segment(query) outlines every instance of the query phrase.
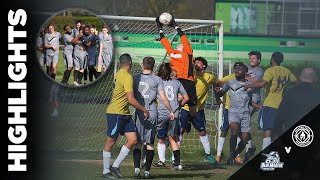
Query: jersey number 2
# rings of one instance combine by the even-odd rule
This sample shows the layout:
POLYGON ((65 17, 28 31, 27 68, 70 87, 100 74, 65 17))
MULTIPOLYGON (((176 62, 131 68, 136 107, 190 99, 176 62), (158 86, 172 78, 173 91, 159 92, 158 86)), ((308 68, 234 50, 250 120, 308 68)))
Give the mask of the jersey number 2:
POLYGON ((149 98, 149 95, 145 94, 149 88, 149 84, 145 82, 139 82, 139 86, 144 86, 143 90, 142 90, 141 94, 143 98, 149 98))

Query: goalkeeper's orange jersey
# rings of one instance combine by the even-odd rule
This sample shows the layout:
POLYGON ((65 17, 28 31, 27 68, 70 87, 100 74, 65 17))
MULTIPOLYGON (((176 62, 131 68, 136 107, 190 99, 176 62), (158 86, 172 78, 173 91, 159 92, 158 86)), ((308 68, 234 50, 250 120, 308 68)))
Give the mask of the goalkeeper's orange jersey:
POLYGON ((172 46, 169 42, 165 37, 160 40, 160 41, 165 48, 170 58, 171 65, 173 69, 177 71, 177 77, 180 78, 192 81, 194 81, 193 70, 194 59, 193 56, 193 51, 191 46, 186 36, 187 35, 182 35, 180 38, 184 48, 183 47, 183 52, 178 51, 172 48, 172 46))

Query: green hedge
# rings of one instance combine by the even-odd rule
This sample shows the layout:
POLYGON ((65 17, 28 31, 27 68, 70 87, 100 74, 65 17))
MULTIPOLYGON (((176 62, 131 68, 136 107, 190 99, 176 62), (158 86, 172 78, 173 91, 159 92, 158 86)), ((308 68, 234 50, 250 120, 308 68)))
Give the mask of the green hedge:
POLYGON ((74 28, 77 20, 83 20, 86 26, 87 25, 95 25, 98 31, 101 31, 101 29, 104 23, 101 20, 101 19, 96 16, 80 16, 76 17, 64 16, 56 16, 52 18, 47 22, 46 22, 44 26, 46 29, 49 23, 53 23, 55 25, 55 29, 56 31, 62 33, 60 34, 64 34, 63 26, 65 25, 69 25, 72 28, 74 28))

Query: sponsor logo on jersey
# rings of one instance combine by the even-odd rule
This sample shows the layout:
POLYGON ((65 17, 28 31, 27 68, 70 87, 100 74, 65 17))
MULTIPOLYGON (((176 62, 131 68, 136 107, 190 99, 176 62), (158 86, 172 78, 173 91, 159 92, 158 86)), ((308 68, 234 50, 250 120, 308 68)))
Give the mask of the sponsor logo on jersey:
POLYGON ((182 58, 182 54, 176 54, 172 53, 171 52, 170 57, 175 58, 182 58))

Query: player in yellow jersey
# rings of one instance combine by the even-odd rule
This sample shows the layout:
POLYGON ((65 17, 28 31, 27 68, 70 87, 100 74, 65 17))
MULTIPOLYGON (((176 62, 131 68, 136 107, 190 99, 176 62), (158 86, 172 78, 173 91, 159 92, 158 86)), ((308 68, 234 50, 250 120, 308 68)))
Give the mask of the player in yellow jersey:
POLYGON ((136 128, 129 111, 129 104, 142 111, 143 111, 145 119, 147 119, 149 115, 148 110, 143 106, 134 98, 133 85, 133 79, 130 73, 129 73, 132 67, 132 60, 130 54, 122 54, 119 59, 120 61, 120 69, 117 73, 114 80, 115 86, 114 90, 112 94, 112 98, 106 112, 107 122, 107 135, 108 137, 104 146, 103 155, 103 171, 102 178, 116 179, 112 174, 112 172, 118 177, 123 177, 120 172, 119 165, 120 167, 121 162, 125 159, 129 152, 134 146, 137 142, 136 128), (119 134, 126 136, 127 142, 123 145, 117 158, 114 162, 112 166, 110 166, 111 154, 112 149, 116 141, 119 134))
POLYGON ((273 52, 270 62, 271 66, 270 68, 266 69, 262 80, 256 83, 244 86, 244 88, 259 88, 266 87, 266 97, 265 99, 259 115, 259 122, 258 126, 263 130, 263 138, 262 151, 271 144, 272 131, 274 130, 274 122, 277 114, 277 110, 282 100, 283 96, 283 90, 287 83, 296 81, 296 77, 292 74, 290 70, 279 65, 283 62, 283 54, 280 52, 273 52))
MULTIPOLYGON (((205 102, 208 96, 208 92, 210 87, 213 85, 215 86, 217 82, 217 78, 213 75, 206 72, 205 71, 207 67, 207 62, 204 58, 200 57, 196 57, 198 58, 195 58, 195 67, 196 71, 195 78, 194 82, 195 82, 197 102, 196 109, 196 116, 193 122, 192 123, 194 127, 198 132, 200 139, 201 142, 204 148, 206 155, 206 157, 210 163, 215 164, 216 164, 216 160, 215 159, 211 154, 210 143, 209 138, 207 133, 206 133, 204 107, 205 109, 205 102)), ((191 126, 188 122, 190 115, 188 104, 186 104, 181 110, 181 115, 180 119, 181 127, 181 136, 182 138, 184 132, 190 128, 189 125, 191 126)))

